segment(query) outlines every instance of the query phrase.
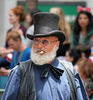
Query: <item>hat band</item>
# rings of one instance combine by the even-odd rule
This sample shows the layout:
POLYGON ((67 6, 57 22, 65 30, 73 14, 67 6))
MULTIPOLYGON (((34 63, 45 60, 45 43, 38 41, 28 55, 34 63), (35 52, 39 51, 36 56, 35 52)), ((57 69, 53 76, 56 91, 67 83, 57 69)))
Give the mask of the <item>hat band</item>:
POLYGON ((34 33, 35 35, 38 34, 44 34, 42 35, 47 34, 50 32, 54 30, 55 29, 53 29, 49 27, 43 26, 37 29, 34 29, 34 33))

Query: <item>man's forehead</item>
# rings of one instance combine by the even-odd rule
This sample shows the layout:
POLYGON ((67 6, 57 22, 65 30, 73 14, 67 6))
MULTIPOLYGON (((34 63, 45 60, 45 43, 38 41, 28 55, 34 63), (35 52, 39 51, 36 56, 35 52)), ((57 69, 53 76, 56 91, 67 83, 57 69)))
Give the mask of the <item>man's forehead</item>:
POLYGON ((50 36, 46 37, 37 37, 33 39, 40 39, 41 40, 46 39, 50 40, 54 39, 55 40, 56 39, 57 40, 59 39, 55 36, 50 36))

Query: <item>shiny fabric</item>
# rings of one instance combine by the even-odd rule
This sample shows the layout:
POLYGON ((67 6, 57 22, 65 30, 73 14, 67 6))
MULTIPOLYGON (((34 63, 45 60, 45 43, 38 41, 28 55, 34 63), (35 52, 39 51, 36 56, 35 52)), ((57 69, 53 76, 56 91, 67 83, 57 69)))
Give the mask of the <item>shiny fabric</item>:
POLYGON ((62 76, 62 74, 64 71, 55 67, 53 67, 53 66, 49 64, 42 72, 41 74, 41 78, 46 78, 48 75, 50 70, 56 79, 60 79, 60 76, 62 76))

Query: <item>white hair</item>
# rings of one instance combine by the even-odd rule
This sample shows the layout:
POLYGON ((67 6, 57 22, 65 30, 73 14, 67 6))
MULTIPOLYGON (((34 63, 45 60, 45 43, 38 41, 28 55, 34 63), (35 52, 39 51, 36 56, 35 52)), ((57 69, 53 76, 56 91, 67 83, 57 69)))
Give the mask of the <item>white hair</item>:
POLYGON ((47 53, 47 52, 43 55, 39 54, 41 53, 36 53, 34 49, 33 48, 32 46, 31 53, 31 60, 37 65, 42 65, 47 64, 53 60, 56 56, 56 45, 55 45, 52 50, 51 52, 47 53))

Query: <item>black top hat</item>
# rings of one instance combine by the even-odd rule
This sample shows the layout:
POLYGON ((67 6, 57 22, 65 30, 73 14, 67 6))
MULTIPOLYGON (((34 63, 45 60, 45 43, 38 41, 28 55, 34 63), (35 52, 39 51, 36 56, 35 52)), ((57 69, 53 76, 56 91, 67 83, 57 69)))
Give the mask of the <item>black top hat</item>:
POLYGON ((33 16, 34 20, 34 35, 27 34, 27 37, 32 40, 35 38, 40 37, 45 37, 54 36, 58 37, 59 40, 61 44, 62 43, 65 41, 65 36, 63 32, 58 30, 59 18, 59 16, 55 14, 46 12, 40 12, 38 13, 37 13, 33 16))

